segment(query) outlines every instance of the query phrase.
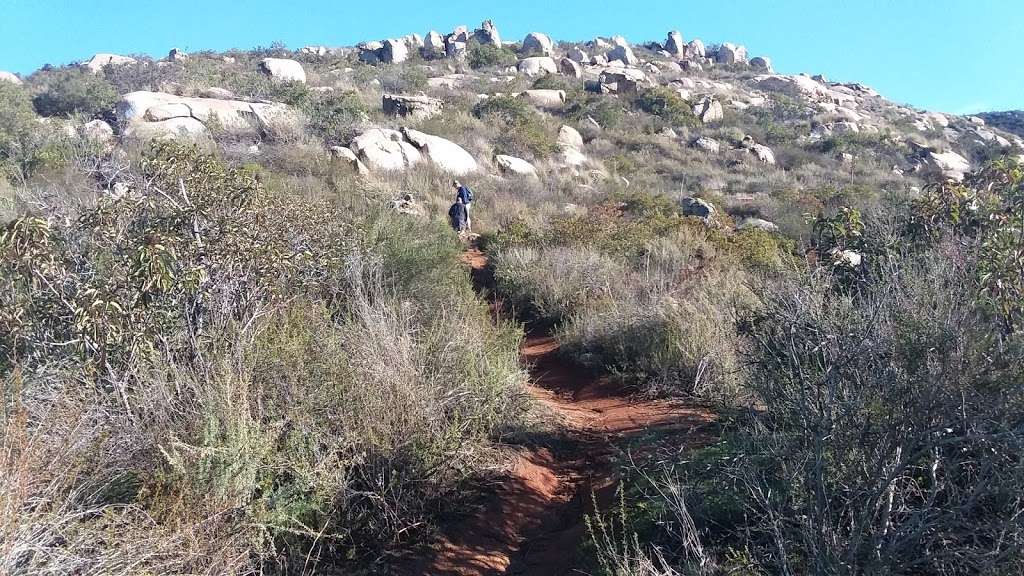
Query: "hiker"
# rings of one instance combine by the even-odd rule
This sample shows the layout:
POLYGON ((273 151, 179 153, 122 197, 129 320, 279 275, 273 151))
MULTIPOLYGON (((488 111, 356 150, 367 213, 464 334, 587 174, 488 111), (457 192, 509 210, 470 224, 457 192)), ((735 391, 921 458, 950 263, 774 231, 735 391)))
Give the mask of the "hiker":
POLYGON ((451 226, 456 232, 461 234, 463 231, 467 230, 468 213, 465 205, 459 201, 455 201, 450 208, 448 212, 451 226))
POLYGON ((456 203, 462 204, 465 209, 465 230, 471 231, 470 207, 473 200, 473 195, 472 191, 457 180, 455 180, 452 185, 456 190, 456 203))

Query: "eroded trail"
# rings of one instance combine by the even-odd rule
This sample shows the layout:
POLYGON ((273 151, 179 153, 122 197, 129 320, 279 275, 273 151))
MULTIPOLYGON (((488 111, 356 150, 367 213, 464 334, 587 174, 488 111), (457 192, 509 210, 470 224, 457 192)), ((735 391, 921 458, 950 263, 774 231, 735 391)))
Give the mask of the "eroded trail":
MULTIPOLYGON (((544 333, 529 336, 521 347, 522 360, 531 372, 530 395, 560 416, 565 428, 558 437, 518 447, 512 471, 493 486, 480 510, 456 526, 448 526, 432 557, 414 571, 421 574, 464 575, 528 574, 541 576, 571 574, 578 565, 577 551, 586 537, 585 515, 593 511, 594 501, 602 507, 612 501, 617 475, 613 457, 631 438, 654 431, 669 431, 682 442, 700 443, 708 437, 705 430, 714 417, 708 411, 669 401, 636 399, 606 379, 592 377, 586 370, 559 356, 557 339, 544 333)), ((479 275, 487 265, 486 257, 474 248, 466 253, 464 260, 479 275)))

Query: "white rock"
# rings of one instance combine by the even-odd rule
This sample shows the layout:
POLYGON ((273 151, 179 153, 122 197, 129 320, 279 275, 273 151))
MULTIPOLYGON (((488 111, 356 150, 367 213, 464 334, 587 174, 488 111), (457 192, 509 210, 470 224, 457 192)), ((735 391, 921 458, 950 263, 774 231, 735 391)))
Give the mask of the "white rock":
POLYGON ((712 138, 704 136, 702 136, 693 141, 693 146, 696 148, 709 153, 718 153, 720 150, 720 143, 716 140, 712 138))
POLYGON ((776 165, 776 160, 773 151, 767 146, 760 144, 754 144, 750 150, 760 162, 769 165, 776 165))
POLYGON ((574 78, 581 78, 583 74, 582 66, 576 61, 567 57, 563 57, 559 63, 560 73, 566 76, 574 78))
POLYGON ((83 138, 92 142, 104 144, 113 140, 114 136, 114 132, 111 126, 107 122, 97 119, 86 123, 81 128, 80 133, 83 138))
POLYGON ((452 174, 460 176, 475 172, 479 169, 477 162, 465 149, 449 140, 410 129, 403 129, 402 133, 409 142, 425 157, 431 160, 433 164, 442 170, 452 174))
POLYGON ((745 61, 745 48, 727 42, 720 45, 715 55, 716 61, 721 64, 737 64, 745 61))
POLYGON ((360 175, 365 175, 370 172, 367 168, 355 153, 350 148, 339 146, 332 146, 330 149, 331 156, 348 164, 360 175))
POLYGON ((529 57, 522 60, 518 64, 517 69, 520 73, 531 77, 549 74, 558 74, 558 67, 553 58, 544 56, 539 57, 529 57))
POLYGON ((741 230, 750 229, 756 229, 768 232, 778 232, 778 226, 772 222, 758 218, 750 217, 742 219, 737 225, 737 229, 741 230))
POLYGON ((579 47, 575 46, 568 50, 567 57, 578 63, 583 64, 589 64, 592 60, 589 54, 585 51, 579 47))
POLYGON ((4 71, 0 71, 0 82, 7 82, 12 83, 16 85, 21 85, 22 81, 19 77, 14 74, 10 72, 4 71))
POLYGON ((445 43, 443 38, 437 31, 429 31, 424 40, 424 44, 422 50, 423 57, 430 59, 443 57, 445 53, 445 43))
POLYGON ((503 173, 518 176, 537 177, 537 172, 535 167, 527 161, 519 158, 505 155, 497 155, 494 160, 503 173))
POLYGON ((584 165, 587 161, 587 157, 580 151, 574 148, 563 148, 560 153, 558 159, 561 166, 576 168, 584 165))
POLYGON ((406 141, 402 133, 396 130, 374 128, 365 132, 353 140, 349 147, 369 170, 394 171, 403 171, 422 162, 423 158, 418 148, 406 141))
POLYGON ((498 29, 491 20, 485 20, 481 25, 481 27, 474 32, 473 37, 482 45, 491 45, 501 47, 502 45, 502 41, 498 29))
POLYGON ((716 210, 712 204, 702 199, 690 197, 686 197, 679 201, 683 216, 693 216, 707 220, 714 217, 716 210))
POLYGON ((566 93, 564 90, 542 89, 531 89, 518 94, 518 96, 525 99, 535 106, 546 109, 559 109, 563 107, 566 101, 566 93))
POLYGON ((567 125, 563 125, 560 129, 556 142, 556 145, 563 148, 569 148, 579 150, 583 148, 584 144, 583 138, 577 130, 567 125))
POLYGON ((688 57, 695 58, 706 58, 706 48, 703 42, 697 38, 688 43, 686 53, 688 57))
POLYGON ((188 140, 196 142, 201 142, 209 140, 210 134, 206 126, 201 121, 188 117, 186 118, 173 118, 158 122, 138 122, 128 125, 123 132, 124 138, 129 140, 146 141, 161 139, 182 140, 188 140))
POLYGON ((683 57, 686 53, 686 45, 680 32, 678 31, 670 31, 664 45, 664 49, 672 57, 683 57))
POLYGON ((94 55, 91 59, 80 64, 94 73, 100 73, 106 65, 117 66, 136 63, 137 62, 134 58, 113 54, 99 53, 94 55))
POLYGON ((287 82, 306 82, 306 74, 301 64, 295 60, 275 58, 264 58, 259 65, 260 71, 276 81, 287 82))
POLYGON ((927 156, 931 168, 938 172, 942 177, 956 181, 962 180, 965 174, 971 170, 970 162, 962 156, 952 151, 941 153, 930 151, 927 156))
POLYGON ((724 111, 720 102, 711 96, 705 96, 693 105, 693 114, 705 124, 719 122, 724 119, 724 111))
POLYGON ((265 132, 288 131, 301 125, 302 118, 296 111, 287 105, 276 103, 253 103, 240 101, 185 97, 156 92, 139 91, 125 94, 115 106, 115 114, 121 124, 133 124, 149 122, 161 122, 172 119, 191 118, 203 124, 216 124, 218 128, 239 134, 259 135, 265 132))
POLYGON ((409 57, 409 48, 407 43, 403 40, 387 39, 382 42, 382 46, 378 52, 380 61, 384 63, 392 64, 405 62, 409 57))
POLYGON ((531 32, 523 40, 521 47, 522 53, 535 54, 542 56, 552 56, 554 53, 554 45, 551 39, 545 34, 537 32, 531 32))

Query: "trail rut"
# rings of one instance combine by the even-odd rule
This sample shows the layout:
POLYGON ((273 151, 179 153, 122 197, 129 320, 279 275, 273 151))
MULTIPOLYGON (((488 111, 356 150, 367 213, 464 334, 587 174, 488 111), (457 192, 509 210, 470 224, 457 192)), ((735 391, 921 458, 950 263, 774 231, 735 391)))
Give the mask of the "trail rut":
MULTIPOLYGON (((517 447, 511 472, 492 486, 478 512, 458 524, 444 528, 441 540, 432 546, 432 554, 408 574, 475 576, 513 574, 556 576, 581 573, 577 553, 586 536, 585 515, 593 512, 594 503, 603 508, 611 502, 617 481, 614 457, 619 447, 632 437, 652 431, 669 431, 681 441, 699 444, 708 438, 707 427, 715 418, 706 410, 671 401, 638 399, 605 378, 591 376, 588 371, 558 355, 559 341, 547 333, 529 335, 521 347, 521 359, 530 372, 529 391, 533 398, 559 415, 564 427, 555 439, 517 447)), ((467 251, 463 259, 478 279, 488 264, 485 256, 476 248, 467 251)))

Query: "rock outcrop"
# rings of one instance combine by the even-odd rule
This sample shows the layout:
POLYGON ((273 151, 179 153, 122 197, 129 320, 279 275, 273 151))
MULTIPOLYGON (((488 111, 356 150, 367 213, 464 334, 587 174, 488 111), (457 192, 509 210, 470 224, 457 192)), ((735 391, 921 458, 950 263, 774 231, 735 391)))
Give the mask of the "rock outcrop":
POLYGON ((448 173, 459 176, 475 172, 479 169, 477 162, 465 149, 455 143, 443 138, 406 128, 401 131, 407 141, 413 145, 423 156, 428 159, 438 168, 448 173))
POLYGON ((502 42, 500 34, 497 28, 491 20, 485 20, 477 30, 475 30, 473 35, 474 39, 482 45, 490 45, 500 47, 502 46, 502 42))
POLYGON ((686 56, 686 45, 683 40, 682 34, 678 31, 671 31, 668 35, 663 49, 673 57, 680 58, 686 56))
POLYGON ((443 111, 444 102, 439 99, 429 97, 422 93, 417 95, 394 95, 384 94, 382 98, 382 108, 385 113, 392 116, 405 117, 420 119, 427 119, 443 111))
POLYGON ((422 162, 423 158, 419 150, 405 139, 402 133, 396 130, 373 128, 361 134, 353 140, 349 147, 363 164, 371 171, 403 171, 422 162))
POLYGON ((564 90, 542 89, 531 89, 518 94, 518 96, 525 99, 538 108, 549 109, 561 109, 564 105, 566 101, 566 93, 564 90))
POLYGON ((530 32, 524 39, 521 46, 521 50, 524 54, 544 56, 554 56, 554 45, 551 39, 545 34, 537 32, 530 32))
POLYGON ((8 82, 17 85, 21 85, 22 81, 19 77, 14 74, 10 72, 4 71, 0 71, 0 82, 8 82))
POLYGON ((711 96, 704 96, 693 105, 693 113, 702 123, 707 124, 721 122, 724 118, 724 111, 722 105, 718 100, 711 96))
POLYGON ((239 136, 260 137, 291 131, 302 124, 302 116, 287 105, 275 103, 254 103, 232 100, 184 97, 166 93, 139 91, 124 95, 115 106, 115 114, 126 136, 148 138, 160 136, 176 137, 182 135, 189 136, 206 135, 213 127, 239 136))
POLYGON ((712 204, 702 199, 690 197, 685 197, 680 202, 681 213, 685 216, 692 216, 706 220, 709 220, 714 217, 716 210, 712 204))
POLYGON ((102 53, 98 53, 80 65, 94 73, 98 73, 102 71, 105 66, 110 65, 115 66, 133 64, 138 61, 133 58, 114 54, 102 53))

